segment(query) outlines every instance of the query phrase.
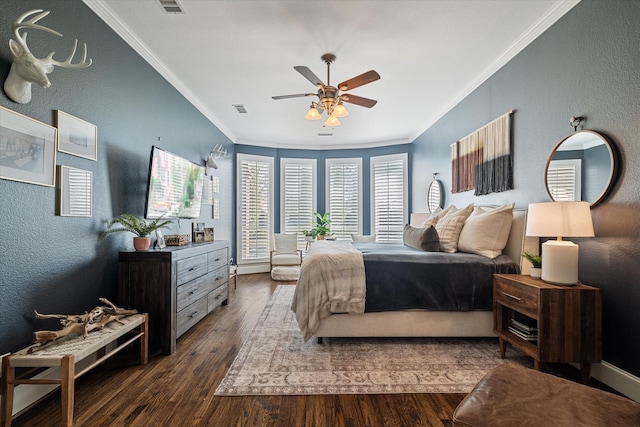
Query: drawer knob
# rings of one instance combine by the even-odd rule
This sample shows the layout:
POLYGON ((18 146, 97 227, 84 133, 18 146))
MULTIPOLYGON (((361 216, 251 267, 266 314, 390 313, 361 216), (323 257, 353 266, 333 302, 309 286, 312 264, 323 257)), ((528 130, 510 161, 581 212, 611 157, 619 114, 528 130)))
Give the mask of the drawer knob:
POLYGON ((196 311, 194 312, 190 315, 189 314, 189 318, 192 318, 196 316, 198 312, 196 311))
POLYGON ((503 292, 503 295, 509 298, 513 299, 517 301, 522 301, 522 299, 518 297, 505 292, 503 292))

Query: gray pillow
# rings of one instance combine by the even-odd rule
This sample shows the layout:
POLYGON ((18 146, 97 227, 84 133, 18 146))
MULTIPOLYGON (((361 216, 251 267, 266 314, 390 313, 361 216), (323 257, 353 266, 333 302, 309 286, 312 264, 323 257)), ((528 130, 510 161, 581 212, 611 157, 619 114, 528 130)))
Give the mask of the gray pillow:
POLYGON ((434 226, 431 226, 427 228, 419 228, 413 227, 405 223, 403 235, 403 243, 407 246, 413 247, 413 248, 428 252, 438 252, 440 248, 440 244, 438 234, 434 226))

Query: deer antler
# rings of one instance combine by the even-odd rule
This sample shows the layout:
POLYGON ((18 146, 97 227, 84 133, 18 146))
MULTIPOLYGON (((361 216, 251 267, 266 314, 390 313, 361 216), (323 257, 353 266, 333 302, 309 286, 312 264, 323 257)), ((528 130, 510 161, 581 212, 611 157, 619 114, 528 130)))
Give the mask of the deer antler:
POLYGON ((87 63, 87 47, 86 43, 82 44, 84 45, 82 62, 72 63, 72 60, 75 55, 78 41, 75 38, 73 49, 71 53, 68 57, 66 61, 62 62, 53 59, 54 52, 50 53, 45 60, 54 65, 64 68, 86 68, 92 64, 92 60, 90 57, 87 63))
POLYGON ((23 28, 37 29, 51 33, 58 36, 62 37, 62 34, 56 31, 44 26, 35 23, 47 16, 51 11, 44 11, 41 9, 35 9, 27 12, 21 15, 12 25, 13 32, 17 40, 26 52, 30 52, 26 42, 27 35, 26 31, 22 37, 18 31, 23 28), (34 14, 37 13, 39 14, 25 22, 23 22, 26 17, 34 14))

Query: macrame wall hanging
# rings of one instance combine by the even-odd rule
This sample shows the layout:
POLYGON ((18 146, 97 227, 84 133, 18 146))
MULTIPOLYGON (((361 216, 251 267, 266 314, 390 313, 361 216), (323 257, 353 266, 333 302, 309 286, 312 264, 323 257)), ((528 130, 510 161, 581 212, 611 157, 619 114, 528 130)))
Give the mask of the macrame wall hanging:
POLYGON ((509 112, 451 145, 452 171, 452 192, 457 193, 475 189, 475 195, 481 195, 513 189, 513 164, 511 150, 511 128, 510 123, 513 110, 509 112))

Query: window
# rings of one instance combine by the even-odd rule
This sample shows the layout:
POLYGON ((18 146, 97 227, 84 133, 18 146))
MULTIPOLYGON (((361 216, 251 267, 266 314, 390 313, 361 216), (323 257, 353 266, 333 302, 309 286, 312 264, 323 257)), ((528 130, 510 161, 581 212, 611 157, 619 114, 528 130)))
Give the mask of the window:
POLYGON ((547 172, 547 188, 554 201, 577 201, 581 200, 581 159, 569 159, 567 160, 551 160, 547 172))
POLYGON ((281 233, 298 234, 298 249, 305 249, 303 230, 310 230, 315 224, 313 214, 316 209, 316 159, 309 159, 282 158, 280 171, 281 225, 280 229, 281 233))
POLYGON ((408 204, 407 200, 408 186, 407 172, 408 154, 403 154, 375 157, 371 157, 371 198, 372 226, 378 242, 402 242, 404 225, 408 216, 408 204))
POLYGON ((238 154, 237 159, 238 207, 238 253, 239 263, 245 262, 269 260, 270 238, 272 231, 273 205, 273 158, 253 155, 238 154))
POLYGON ((330 227, 332 232, 338 240, 351 240, 351 234, 362 234, 362 228, 362 158, 350 158, 348 159, 326 159, 326 190, 327 198, 326 203, 327 211, 331 213, 330 217, 331 221, 330 227))

